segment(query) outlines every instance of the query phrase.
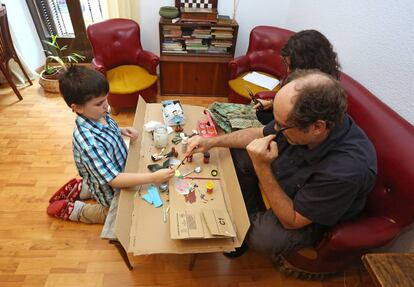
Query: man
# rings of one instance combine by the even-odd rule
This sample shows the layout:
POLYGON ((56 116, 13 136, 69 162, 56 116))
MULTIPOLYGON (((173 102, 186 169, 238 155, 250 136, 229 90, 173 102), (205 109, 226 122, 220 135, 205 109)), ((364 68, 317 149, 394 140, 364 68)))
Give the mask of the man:
MULTIPOLYGON (((251 222, 251 226, 246 238, 247 245, 270 255, 275 262, 279 255, 313 244, 325 229, 338 223, 355 217, 364 209, 367 195, 375 184, 377 167, 375 149, 365 134, 346 113, 347 104, 345 94, 338 81, 328 75, 316 70, 299 70, 292 73, 275 98, 273 109, 275 119, 263 128, 251 128, 212 138, 194 137, 188 144, 187 152, 202 152, 214 147, 230 147, 238 178, 251 222), (260 188, 268 199, 270 209, 264 211, 260 192, 260 188)), ((246 248, 242 248, 229 256, 236 256, 243 252, 246 248)))

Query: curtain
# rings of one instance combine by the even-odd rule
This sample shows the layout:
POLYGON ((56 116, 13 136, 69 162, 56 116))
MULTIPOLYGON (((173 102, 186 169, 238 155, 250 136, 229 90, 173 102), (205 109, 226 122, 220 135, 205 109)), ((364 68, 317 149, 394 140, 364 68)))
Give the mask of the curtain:
POLYGON ((137 23, 139 20, 139 0, 102 0, 103 8, 104 19, 113 18, 127 18, 135 20, 137 23))

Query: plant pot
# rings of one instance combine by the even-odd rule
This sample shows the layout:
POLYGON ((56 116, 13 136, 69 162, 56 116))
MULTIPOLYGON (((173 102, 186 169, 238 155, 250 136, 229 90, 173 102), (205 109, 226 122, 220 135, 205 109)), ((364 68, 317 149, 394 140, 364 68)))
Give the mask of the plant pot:
POLYGON ((55 70, 55 72, 51 74, 46 74, 45 70, 43 70, 42 73, 42 77, 46 79, 52 80, 56 80, 58 79, 60 74, 59 70, 55 70))
POLYGON ((60 93, 59 88, 59 80, 58 82, 59 73, 57 72, 56 74, 50 75, 43 75, 44 73, 44 69, 40 74, 39 83, 43 88, 46 92, 53 93, 60 93))
POLYGON ((177 17, 179 16, 179 12, 178 8, 177 8, 173 6, 164 6, 160 8, 159 13, 160 16, 168 19, 172 19, 177 17))

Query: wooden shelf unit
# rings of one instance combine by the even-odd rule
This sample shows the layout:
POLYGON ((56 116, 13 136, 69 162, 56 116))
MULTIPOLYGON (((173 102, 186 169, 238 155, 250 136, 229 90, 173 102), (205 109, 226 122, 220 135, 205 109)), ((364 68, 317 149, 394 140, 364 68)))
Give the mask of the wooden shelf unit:
POLYGON ((202 23, 198 22, 190 23, 170 23, 160 20, 159 26, 160 44, 160 71, 161 95, 174 95, 227 96, 228 92, 228 62, 233 59, 236 45, 238 30, 238 24, 234 20, 231 24, 214 23, 202 23))

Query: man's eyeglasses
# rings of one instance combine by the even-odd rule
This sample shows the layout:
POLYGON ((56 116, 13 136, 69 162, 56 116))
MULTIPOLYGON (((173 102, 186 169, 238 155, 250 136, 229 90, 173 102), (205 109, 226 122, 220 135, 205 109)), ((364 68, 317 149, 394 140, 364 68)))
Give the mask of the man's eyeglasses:
POLYGON ((281 124, 275 120, 275 130, 277 130, 275 140, 277 142, 279 141, 282 134, 282 132, 283 132, 288 129, 294 128, 294 126, 285 126, 281 124))

